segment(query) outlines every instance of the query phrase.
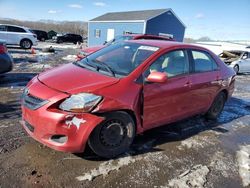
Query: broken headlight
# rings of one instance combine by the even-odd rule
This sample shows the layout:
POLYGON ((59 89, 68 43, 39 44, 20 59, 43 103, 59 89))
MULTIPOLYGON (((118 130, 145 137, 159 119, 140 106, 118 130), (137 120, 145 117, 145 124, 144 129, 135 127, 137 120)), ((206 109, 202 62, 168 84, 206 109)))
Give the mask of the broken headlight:
POLYGON ((73 112, 90 112, 102 99, 102 97, 100 96, 88 93, 78 93, 80 94, 72 95, 60 104, 59 107, 61 110, 73 112))

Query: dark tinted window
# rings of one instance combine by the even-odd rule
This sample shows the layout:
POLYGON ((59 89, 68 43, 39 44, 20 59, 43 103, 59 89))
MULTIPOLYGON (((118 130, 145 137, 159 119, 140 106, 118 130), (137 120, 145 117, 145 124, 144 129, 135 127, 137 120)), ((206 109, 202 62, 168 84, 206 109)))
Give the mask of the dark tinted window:
POLYGON ((6 26, 2 25, 0 25, 0 31, 6 31, 6 26))
POLYGON ((152 72, 156 71, 158 72, 162 72, 166 73, 168 77, 172 77, 188 73, 189 71, 189 64, 188 57, 186 51, 180 50, 175 50, 177 51, 172 51, 165 54, 158 58, 150 67, 147 73, 147 75, 152 72))
POLYGON ((26 31, 24 29, 17 27, 12 26, 8 26, 8 31, 11 32, 18 32, 25 33, 26 31))
POLYGON ((200 51, 192 51, 193 58, 194 60, 194 64, 195 72, 204 72, 216 70, 218 69, 218 66, 215 61, 208 53, 200 51))

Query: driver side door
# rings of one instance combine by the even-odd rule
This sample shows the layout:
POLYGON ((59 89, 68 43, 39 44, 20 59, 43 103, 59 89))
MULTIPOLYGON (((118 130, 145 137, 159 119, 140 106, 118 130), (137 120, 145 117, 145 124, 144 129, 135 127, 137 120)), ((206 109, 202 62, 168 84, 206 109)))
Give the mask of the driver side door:
POLYGON ((143 125, 145 129, 149 129, 155 127, 179 120, 189 116, 192 109, 190 109, 191 89, 191 83, 189 79, 189 62, 187 52, 186 50, 177 50, 168 52, 160 57, 155 61, 151 65, 148 70, 144 73, 145 77, 154 71, 166 73, 168 78, 165 83, 145 83, 143 91, 144 100, 143 115, 143 125))

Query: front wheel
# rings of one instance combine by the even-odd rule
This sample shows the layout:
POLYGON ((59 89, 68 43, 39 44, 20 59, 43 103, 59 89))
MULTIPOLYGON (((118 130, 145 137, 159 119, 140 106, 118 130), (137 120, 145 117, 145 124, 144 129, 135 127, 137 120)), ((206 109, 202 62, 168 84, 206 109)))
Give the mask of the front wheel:
POLYGON ((206 116, 208 119, 212 119, 213 120, 218 118, 222 111, 224 107, 226 100, 226 94, 224 92, 220 92, 216 97, 212 105, 206 115, 206 116))
POLYGON ((127 151, 132 143, 135 135, 135 124, 133 120, 130 115, 125 112, 119 111, 111 113, 105 115, 105 120, 94 129, 89 138, 88 143, 91 149, 98 155, 105 158, 112 158, 127 151))
POLYGON ((21 41, 20 46, 25 49, 30 49, 32 46, 32 42, 30 40, 26 39, 25 39, 21 41))

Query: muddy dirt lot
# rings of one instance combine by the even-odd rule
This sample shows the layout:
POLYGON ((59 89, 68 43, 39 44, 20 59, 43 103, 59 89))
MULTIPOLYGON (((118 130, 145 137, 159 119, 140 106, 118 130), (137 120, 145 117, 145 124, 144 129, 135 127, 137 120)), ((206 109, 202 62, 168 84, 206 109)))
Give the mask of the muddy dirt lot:
POLYGON ((19 124, 21 115, 20 108, 20 95, 26 83, 36 74, 46 69, 60 65, 74 60, 74 56, 79 50, 75 45, 56 45, 56 54, 48 54, 41 50, 54 44, 40 43, 36 50, 36 54, 31 54, 30 50, 26 51, 14 48, 9 49, 15 60, 15 68, 12 72, 0 77, 0 187, 145 187, 178 187, 182 188, 189 187, 229 187, 236 188, 250 185, 250 75, 241 75, 237 76, 236 90, 232 98, 228 101, 220 118, 215 122, 205 120, 201 115, 176 123, 152 130, 137 136, 131 149, 128 153, 113 160, 104 160, 94 155, 89 149, 83 154, 73 154, 58 152, 44 146, 35 141, 26 134, 19 124))

